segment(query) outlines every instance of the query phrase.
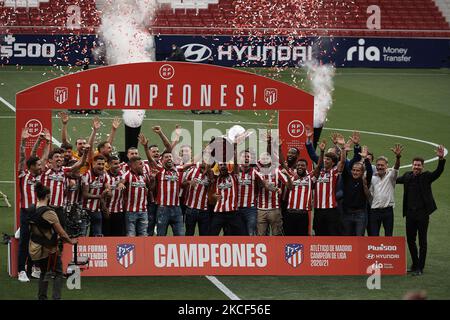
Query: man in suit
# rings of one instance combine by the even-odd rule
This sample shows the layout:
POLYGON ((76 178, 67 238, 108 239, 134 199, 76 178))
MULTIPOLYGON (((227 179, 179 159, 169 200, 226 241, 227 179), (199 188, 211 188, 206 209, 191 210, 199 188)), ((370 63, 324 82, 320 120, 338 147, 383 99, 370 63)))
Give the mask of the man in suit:
POLYGON ((402 176, 397 178, 396 184, 404 184, 403 207, 403 216, 406 217, 406 227, 407 241, 412 260, 412 266, 409 271, 414 275, 422 275, 425 264, 427 249, 427 233, 429 221, 429 217, 437 208, 432 192, 431 184, 440 177, 444 169, 445 162, 444 155, 444 146, 440 145, 435 152, 439 159, 437 170, 432 172, 424 171, 424 159, 417 157, 413 159, 412 166, 412 171, 407 172, 402 176), (418 233, 419 239, 419 253, 416 244, 416 237, 418 233))

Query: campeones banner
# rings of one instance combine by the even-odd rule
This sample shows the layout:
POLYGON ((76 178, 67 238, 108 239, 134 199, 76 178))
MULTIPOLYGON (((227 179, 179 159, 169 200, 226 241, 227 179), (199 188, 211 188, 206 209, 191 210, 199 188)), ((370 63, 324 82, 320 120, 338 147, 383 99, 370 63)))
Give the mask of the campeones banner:
MULTIPOLYGON (((208 275, 367 275, 369 266, 373 270, 378 269, 382 275, 404 275, 406 272, 405 237, 113 237, 79 238, 78 257, 89 256, 89 268, 83 272, 82 276, 107 276, 208 275)), ((72 247, 67 244, 64 250, 63 261, 65 266, 72 258, 72 247)))
MULTIPOLYGON (((151 110, 225 110, 229 111, 246 110, 278 110, 278 133, 283 142, 284 153, 288 147, 296 146, 302 151, 306 139, 305 126, 313 124, 314 97, 308 93, 281 82, 239 70, 203 64, 180 62, 148 62, 101 67, 71 74, 45 82, 19 92, 16 96, 16 165, 18 164, 21 129, 26 127, 32 138, 26 146, 27 153, 31 149, 34 142, 44 128, 52 129, 52 110, 65 109, 142 109, 148 110, 147 117, 151 117, 151 110)), ((16 201, 16 227, 20 224, 18 202, 16 201)), ((20 191, 17 187, 15 199, 20 199, 20 191)), ((201 147, 204 141, 198 141, 193 147, 197 145, 201 147)))

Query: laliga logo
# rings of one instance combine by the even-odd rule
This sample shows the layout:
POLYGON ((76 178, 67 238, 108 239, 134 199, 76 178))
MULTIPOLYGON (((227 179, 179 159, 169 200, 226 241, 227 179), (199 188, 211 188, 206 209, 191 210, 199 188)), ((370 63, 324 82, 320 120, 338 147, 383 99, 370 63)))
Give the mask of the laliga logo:
POLYGON ((355 52, 358 52, 358 61, 363 61, 366 59, 369 61, 380 61, 380 51, 377 47, 373 46, 371 46, 367 48, 364 47, 365 41, 364 39, 359 39, 358 42, 359 46, 354 46, 349 48, 347 52, 347 61, 353 61, 353 56, 355 52))
POLYGON ((199 62, 204 61, 210 58, 212 54, 212 53, 211 49, 207 46, 206 46, 202 44, 193 43, 182 46, 181 49, 184 49, 184 52, 186 60, 192 62, 199 62))

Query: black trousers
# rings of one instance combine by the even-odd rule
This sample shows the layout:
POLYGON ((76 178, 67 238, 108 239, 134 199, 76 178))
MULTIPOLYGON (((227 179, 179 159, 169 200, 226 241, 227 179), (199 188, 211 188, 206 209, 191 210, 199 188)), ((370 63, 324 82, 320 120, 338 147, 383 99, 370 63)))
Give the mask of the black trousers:
POLYGON ((209 232, 210 224, 210 214, 208 210, 203 210, 195 209, 187 207, 185 213, 185 225, 186 229, 185 236, 195 236, 195 230, 197 224, 200 236, 205 236, 209 235, 210 231, 209 232))
POLYGON ((339 211, 337 208, 323 209, 318 209, 316 208, 314 212, 313 226, 316 236, 339 236, 341 233, 341 219, 339 211))
POLYGON ((125 228, 125 216, 123 212, 118 212, 120 213, 111 213, 108 218, 102 220, 102 224, 103 234, 105 236, 124 236, 126 235, 125 228))
POLYGON ((29 214, 27 209, 21 208, 20 211, 20 236, 19 240, 18 263, 18 272, 26 271, 29 277, 31 275, 33 263, 29 254, 29 248, 30 232, 29 228, 28 219, 29 214), (25 266, 27 267, 25 271, 25 266))
POLYGON ((287 209, 283 217, 283 224, 284 234, 287 236, 308 236, 309 218, 308 211, 304 210, 299 210, 287 209))
POLYGON ((53 285, 52 300, 61 300, 61 295, 62 287, 64 280, 62 269, 62 263, 61 256, 56 254, 52 254, 47 258, 40 260, 36 261, 39 266, 41 271, 38 288, 38 300, 47 300, 47 294, 49 282, 52 280, 53 281, 53 285))
POLYGON ((385 208, 370 209, 369 215, 368 228, 368 236, 379 236, 380 234, 381 224, 384 228, 384 232, 385 236, 393 236, 394 218, 393 211, 393 207, 387 207, 385 208))
POLYGON ((238 236, 245 235, 245 228, 243 224, 243 220, 236 210, 232 212, 213 213, 211 217, 210 232, 210 236, 218 236, 221 230, 223 229, 227 231, 225 235, 234 236, 238 236))
POLYGON ((429 217, 427 214, 425 217, 421 216, 406 216, 406 230, 407 242, 411 257, 412 261, 412 270, 423 270, 425 266, 426 257, 427 251, 427 234, 429 222, 429 217), (416 244, 416 240, 417 234, 419 239, 419 251, 416 244))

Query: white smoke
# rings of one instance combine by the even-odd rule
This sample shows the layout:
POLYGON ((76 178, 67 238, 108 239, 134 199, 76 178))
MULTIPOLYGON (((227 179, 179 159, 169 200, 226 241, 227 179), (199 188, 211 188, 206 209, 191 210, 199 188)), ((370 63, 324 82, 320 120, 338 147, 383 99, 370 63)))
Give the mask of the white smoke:
POLYGON ((333 65, 327 64, 320 64, 316 59, 305 63, 306 68, 309 81, 310 81, 314 96, 314 128, 322 128, 326 120, 327 114, 333 103, 332 97, 332 93, 334 90, 334 85, 333 78, 335 74, 335 69, 333 65))
MULTIPOLYGON (((104 43, 106 51, 106 60, 109 65, 154 61, 155 57, 155 50, 154 39, 148 30, 148 25, 155 13, 157 7, 156 0, 108 0, 102 9, 102 22, 99 29, 99 33, 104 43)), ((125 123, 132 127, 137 127, 141 125, 145 114, 145 110, 124 110, 123 118, 125 123)))

